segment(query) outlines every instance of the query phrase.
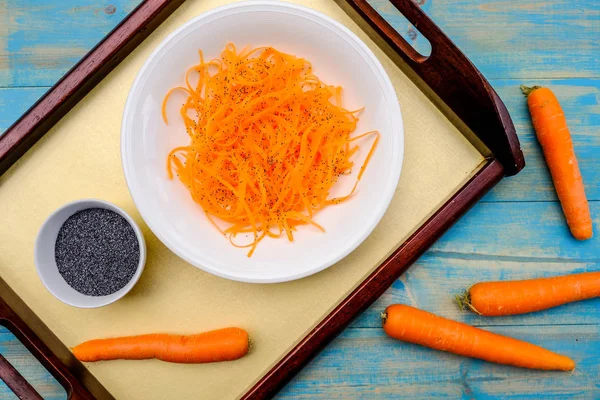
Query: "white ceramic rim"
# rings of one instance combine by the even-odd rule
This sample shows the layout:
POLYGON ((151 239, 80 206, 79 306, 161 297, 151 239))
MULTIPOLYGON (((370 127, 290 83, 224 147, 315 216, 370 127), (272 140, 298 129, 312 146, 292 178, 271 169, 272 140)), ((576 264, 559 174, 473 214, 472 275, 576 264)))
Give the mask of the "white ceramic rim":
POLYGON ((345 26, 324 14, 300 5, 274 0, 249 0, 218 7, 196 16, 178 28, 164 39, 146 60, 136 76, 126 100, 121 127, 121 160, 127 185, 132 198, 142 217, 150 229, 163 244, 178 256, 195 267, 222 278, 248 283, 279 283, 300 279, 322 271, 341 260, 357 248, 373 231, 387 210, 395 192, 399 180, 404 158, 404 127, 399 103, 392 82, 378 59, 363 41, 345 26), (367 56, 379 79, 383 81, 382 86, 386 100, 393 111, 389 114, 392 121, 391 126, 397 127, 392 140, 394 141, 392 161, 389 167, 391 172, 385 191, 381 194, 382 201, 378 210, 371 218, 371 223, 363 231, 361 235, 357 235, 353 243, 343 251, 337 253, 326 262, 305 271, 285 277, 270 278, 258 277, 245 273, 232 274, 213 267, 210 261, 205 259, 198 261, 179 249, 177 245, 162 233, 151 217, 136 189, 137 184, 133 178, 126 149, 130 145, 129 138, 125 133, 133 105, 135 95, 146 72, 165 56, 170 42, 198 22, 236 8, 242 13, 245 7, 268 6, 281 12, 290 10, 316 17, 315 21, 330 29, 334 34, 347 37, 348 43, 367 56))
MULTIPOLYGON (((111 304, 124 297, 136 284, 139 280, 143 272, 145 266, 147 249, 143 234, 137 223, 123 210, 119 207, 107 201, 93 198, 85 198, 70 202, 58 208, 48 216, 38 231, 34 247, 34 258, 36 269, 38 276, 48 291, 55 297, 64 303, 79 308, 97 308, 111 304), (103 296, 91 296, 78 292, 81 296, 85 296, 90 299, 99 300, 93 305, 82 305, 60 296, 48 282, 44 279, 44 275, 40 273, 40 268, 38 260, 38 253, 42 237, 42 233, 47 229, 50 222, 55 215, 61 212, 85 202, 91 203, 98 208, 108 209, 122 216, 130 225, 134 230, 139 245, 140 255, 139 262, 134 275, 130 281, 122 288, 118 291, 109 295, 103 296)), ((78 210, 70 214, 70 216, 83 209, 78 210)), ((94 206, 83 208, 85 209, 94 208, 94 206)))

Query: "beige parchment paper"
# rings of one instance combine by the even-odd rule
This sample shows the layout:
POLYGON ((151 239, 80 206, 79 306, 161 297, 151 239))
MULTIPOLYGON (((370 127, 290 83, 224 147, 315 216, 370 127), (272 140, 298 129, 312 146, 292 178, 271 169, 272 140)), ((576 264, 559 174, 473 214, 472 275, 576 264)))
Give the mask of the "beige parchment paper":
POLYGON ((372 271, 477 170, 484 158, 411 81, 332 0, 294 0, 337 19, 358 34, 380 59, 395 85, 405 124, 405 160, 399 185, 388 212, 371 236, 351 255, 322 273, 294 282, 269 285, 245 284, 214 277, 182 261, 161 244, 144 224, 133 204, 126 186, 120 163, 120 123, 125 100, 135 76, 147 57, 168 34, 185 22, 204 11, 229 2, 225 0, 188 0, 142 44, 90 93, 14 166, 0 178, 0 274, 65 345, 73 346, 87 339, 154 332, 193 333, 229 326, 239 326, 248 330, 254 342, 251 354, 236 362, 198 365, 180 365, 154 361, 115 361, 86 365, 89 369, 117 399, 226 399, 239 397, 372 271), (72 200, 89 197, 105 199, 118 205, 133 215, 143 228, 148 247, 148 260, 144 274, 132 292, 115 304, 98 309, 76 309, 55 299, 43 286, 36 273, 33 258, 34 239, 43 221, 55 209, 72 200))

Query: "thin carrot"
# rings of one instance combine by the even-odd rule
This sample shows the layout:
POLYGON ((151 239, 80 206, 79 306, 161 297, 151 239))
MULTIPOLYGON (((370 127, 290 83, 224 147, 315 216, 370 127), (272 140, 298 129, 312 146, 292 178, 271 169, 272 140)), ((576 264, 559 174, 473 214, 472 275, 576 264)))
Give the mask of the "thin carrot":
POLYGON ((522 85, 521 88, 526 97, 535 130, 553 179, 554 185, 570 230, 574 237, 579 240, 586 240, 593 236, 592 220, 582 178, 564 113, 555 95, 550 89, 537 86, 529 87, 522 85))
POLYGON ((212 223, 237 247, 248 249, 248 256, 252 255, 258 243, 265 237, 286 237, 292 242, 296 226, 312 225, 324 231, 313 219, 315 214, 326 207, 345 201, 353 194, 378 143, 378 131, 351 137, 357 126, 359 110, 349 111, 341 106, 341 88, 325 84, 312 71, 312 66, 307 60, 267 47, 239 52, 230 42, 217 59, 205 62, 200 51, 200 62, 186 74, 186 87, 180 86, 169 91, 163 103, 162 111, 164 122, 168 123, 166 108, 168 98, 175 90, 184 93, 187 98, 179 112, 190 138, 187 145, 174 148, 167 157, 167 172, 170 179, 176 176, 185 185, 193 199, 203 210, 212 223), (356 183, 348 195, 329 199, 331 191, 342 175, 349 174, 354 165, 353 156, 359 149, 357 143, 366 136, 374 136, 371 147, 357 175, 356 183), (236 235, 250 235, 246 243, 237 243, 236 235), (192 72, 199 77, 195 86, 190 83, 192 72), (228 225, 221 229, 219 222, 228 225))
POLYGON ((572 371, 575 367, 574 361, 567 357, 563 356, 529 343, 476 328, 466 324, 446 319, 425 311, 401 304, 395 304, 389 306, 382 315, 384 331, 390 336, 400 340, 459 355, 485 360, 491 362, 532 369, 572 371))
POLYGON ((577 301, 600 297, 600 272, 589 272, 562 276, 515 281, 481 282, 474 285, 462 295, 457 296, 457 300, 461 308, 470 310, 484 316, 500 316, 521 314, 538 311, 577 301))
POLYGON ((247 354, 249 347, 249 338, 247 332, 239 328, 226 328, 193 335, 153 334, 93 340, 85 342, 73 348, 73 352, 76 358, 82 361, 91 362, 105 360, 124 359, 135 360, 155 358, 164 361, 176 363, 204 363, 236 360, 247 354))

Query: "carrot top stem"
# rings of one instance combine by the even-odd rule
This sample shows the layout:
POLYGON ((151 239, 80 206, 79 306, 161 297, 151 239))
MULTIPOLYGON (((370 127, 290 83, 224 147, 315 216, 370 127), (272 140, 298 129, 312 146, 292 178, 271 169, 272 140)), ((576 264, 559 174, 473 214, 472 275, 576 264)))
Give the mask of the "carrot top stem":
POLYGON ((537 86, 529 87, 525 85, 520 85, 520 88, 523 93, 526 97, 529 96, 530 93, 537 89, 540 89, 541 87, 542 86, 537 86))
POLYGON ((386 321, 387 321, 388 315, 386 312, 382 312, 380 315, 382 320, 382 325, 385 325, 386 321))
POLYGON ((461 294, 456 294, 455 297, 456 300, 460 309, 464 311, 467 309, 469 309, 475 313, 481 316, 482 315, 484 315, 480 312, 472 305, 469 291, 465 291, 461 294))

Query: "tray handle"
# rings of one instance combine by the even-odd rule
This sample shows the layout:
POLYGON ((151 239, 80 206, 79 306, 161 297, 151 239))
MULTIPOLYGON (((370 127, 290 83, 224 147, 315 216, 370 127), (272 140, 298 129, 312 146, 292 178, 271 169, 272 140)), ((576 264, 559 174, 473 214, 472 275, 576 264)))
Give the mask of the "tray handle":
POLYGON ((0 377, 19 399, 24 400, 43 400, 43 398, 15 368, 0 354, 0 377))
MULTIPOLYGON (((95 398, 79 381, 62 362, 12 309, 1 296, 0 299, 0 325, 4 326, 10 330, 15 336, 38 360, 57 380, 65 388, 69 400, 94 400, 95 398)), ((19 398, 24 399, 42 399, 35 389, 14 368, 10 363, 0 356, 0 376, 19 398)))
POLYGON ((426 57, 418 53, 366 0, 345 0, 385 41, 424 82, 477 136, 490 150, 503 166, 505 175, 509 176, 517 173, 526 165, 514 125, 504 104, 495 91, 488 82, 471 62, 413 0, 388 0, 394 7, 431 42, 431 55, 426 57))

